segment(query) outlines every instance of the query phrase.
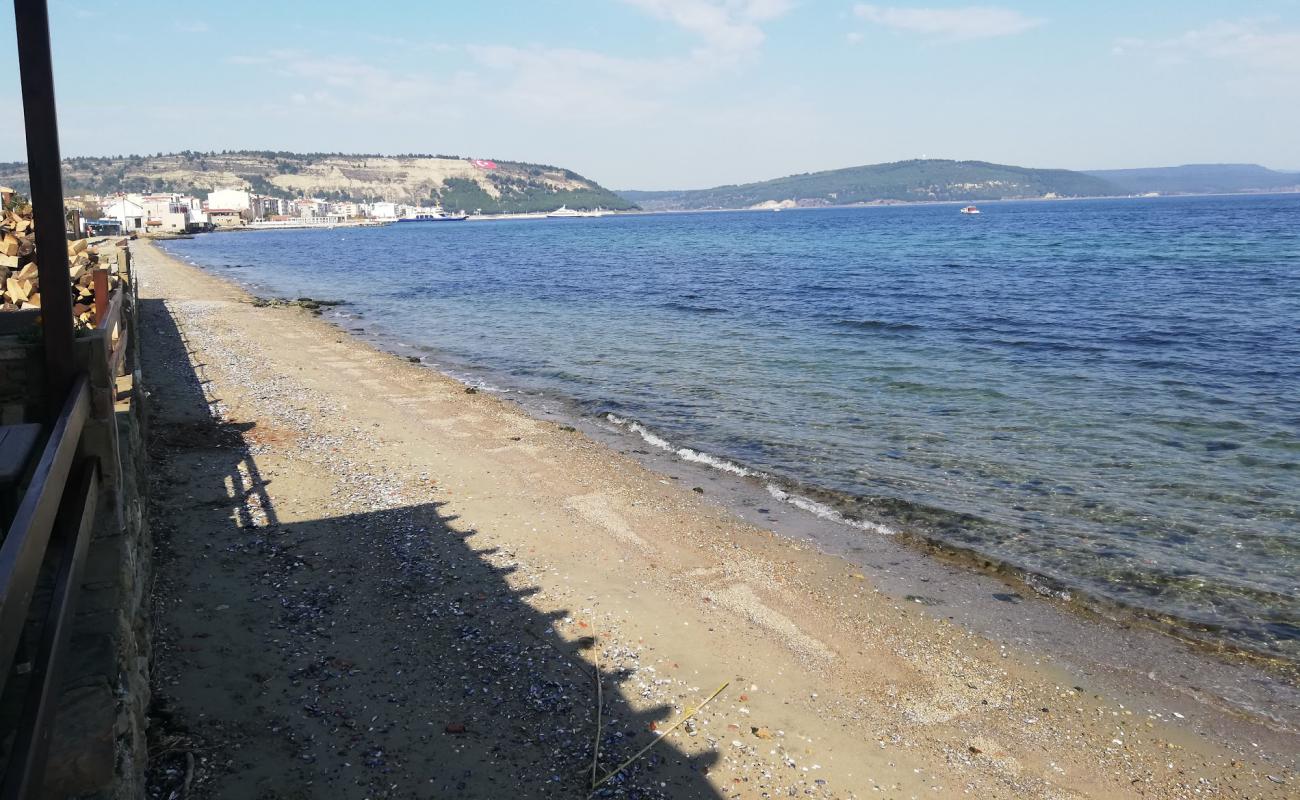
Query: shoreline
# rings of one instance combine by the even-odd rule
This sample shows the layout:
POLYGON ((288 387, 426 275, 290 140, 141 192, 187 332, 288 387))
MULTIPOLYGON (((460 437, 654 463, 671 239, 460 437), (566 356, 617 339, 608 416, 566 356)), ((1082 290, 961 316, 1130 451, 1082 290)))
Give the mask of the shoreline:
MULTIPOLYGON (((1299 189, 1292 191, 1189 193, 1155 195, 1070 196, 1056 197, 1008 197, 979 200, 899 200, 887 199, 848 204, 828 204, 777 206, 722 208, 691 208, 610 210, 592 218, 752 212, 836 210, 853 210, 906 207, 957 206, 973 204, 1076 202, 1102 200, 1159 200, 1248 196, 1286 196, 1300 193, 1299 189)), ((373 219, 368 218, 332 223, 249 224, 244 226, 216 228, 206 233, 333 229, 372 228, 384 227, 402 220, 385 218, 373 219)), ((463 221, 474 222, 545 220, 550 212, 505 212, 498 214, 471 214, 463 221)), ((193 238, 194 234, 178 235, 149 235, 141 238, 152 241, 164 241, 177 238, 193 238)), ((766 201, 777 203, 786 201, 766 201)))
MULTIPOLYGON (((709 492, 729 495, 728 508, 733 514, 798 541, 805 541, 861 569, 870 568, 860 553, 871 551, 860 538, 886 536, 906 550, 989 579, 1019 595, 1033 596, 1083 625, 1097 624, 1119 628, 1140 627, 1156 637, 1155 644, 1141 644, 1140 650, 1169 651, 1172 658, 1179 647, 1192 648, 1193 658, 1202 657, 1226 670, 1242 667, 1260 672, 1263 681, 1275 681, 1279 689, 1239 703, 1249 710, 1283 707, 1297 710, 1284 723, 1300 731, 1300 664, 1279 655, 1216 638, 1209 627, 1157 610, 1126 604, 1043 572, 942 539, 921 523, 898 525, 891 520, 858 519, 852 505, 864 499, 733 461, 727 455, 693 450, 690 446, 667 441, 634 418, 611 423, 606 412, 591 414, 570 397, 514 387, 493 366, 468 363, 447 364, 448 356, 434 346, 404 343, 400 331, 372 332, 368 318, 351 312, 346 305, 324 309, 322 320, 383 354, 419 358, 421 364, 455 381, 495 395, 533 416, 546 416, 577 427, 587 435, 657 471, 675 475, 675 479, 716 484, 709 492), (775 505, 788 511, 779 519, 749 511, 775 505), (822 519, 800 519, 801 513, 822 519)), ((247 283, 226 270, 185 262, 189 266, 250 292, 275 291, 270 287, 247 283)), ((1068 637, 1057 635, 1038 644, 1070 652, 1068 637)), ((997 604, 980 609, 985 616, 997 617, 997 604)), ((1005 636, 1012 632, 986 626, 986 633, 1005 636)), ((1201 683, 1226 683, 1221 674, 1213 681, 1204 678, 1201 683)), ((1076 658, 1086 663, 1085 651, 1075 651, 1076 658)), ((292 300, 296 292, 287 292, 282 298, 292 300)), ((912 205, 954 204, 945 201, 912 205)))
MULTIPOLYGON (((852 655, 857 636, 848 632, 858 629, 837 624, 827 626, 827 621, 841 615, 856 618, 864 611, 856 606, 860 600, 869 618, 877 617, 873 624, 886 626, 877 632, 894 641, 912 641, 913 637, 898 638, 902 630, 912 630, 918 643, 937 633, 951 637, 954 626, 970 648, 1000 650, 992 664, 1013 666, 1017 679, 1039 688, 1028 694, 1043 690, 1059 692, 1063 680, 1071 674, 1088 686, 1089 694, 1104 692, 1107 702, 1118 697, 1150 707, 1154 704, 1171 710, 1147 719, 1153 729, 1159 727, 1162 735, 1179 740, 1178 728, 1193 737, 1184 747, 1210 746, 1201 736, 1207 736, 1225 742, 1228 747, 1263 741, 1266 748, 1270 739, 1278 753, 1286 753, 1288 743, 1294 744, 1294 732, 1269 732, 1251 721, 1226 714, 1217 703, 1206 703, 1201 688, 1189 694, 1180 694, 1156 680, 1152 671, 1151 685, 1125 684, 1125 675, 1136 676, 1144 663, 1174 672, 1184 667, 1184 663, 1168 662, 1169 648, 1126 650, 1134 663, 1108 669, 1103 665, 1071 664, 1072 654, 1044 656, 1044 642, 1036 636, 1016 635, 1017 629, 1053 627, 1066 618, 1066 611, 1032 597, 1008 601, 994 599, 976 603, 972 591, 988 596, 990 586, 1001 583, 985 577, 962 574, 962 570, 946 567, 921 552, 908 553, 899 543, 880 537, 842 537, 845 554, 818 552, 807 546, 814 541, 808 536, 771 534, 764 515, 758 510, 764 508, 752 491, 707 474, 702 467, 674 462, 670 454, 649 453, 649 458, 635 460, 625 437, 620 441, 617 431, 598 431, 596 421, 587 419, 579 430, 595 441, 590 445, 579 443, 577 448, 589 469, 594 469, 587 479, 603 470, 615 473, 644 488, 666 483, 669 488, 653 490, 663 493, 656 502, 685 510, 673 518, 705 538, 720 536, 719 543, 730 541, 741 550, 735 557, 766 562, 765 574, 789 574, 790 564, 797 565, 796 572, 820 576, 825 582, 796 579, 774 598, 767 589, 757 589, 768 602, 764 607, 787 619, 808 620, 806 639, 785 631, 785 636, 775 635, 788 647, 791 642, 802 643, 806 651, 819 652, 822 647, 833 654, 832 666, 826 669, 830 686, 841 685, 853 675, 866 675, 874 671, 870 665, 850 666, 846 662, 862 660, 852 655), (1001 633, 981 633, 980 615, 1003 617, 999 622, 1001 633), (934 604, 918 601, 908 603, 909 597, 901 594, 909 588, 916 593, 920 585, 925 587, 923 599, 940 601, 934 604), (681 474, 689 476, 689 481, 703 480, 703 494, 691 492, 681 474), (870 547, 864 552, 851 549, 865 542, 870 547), (707 533, 715 525, 726 534, 707 533), (1185 723, 1174 720, 1174 714, 1189 721, 1185 723), (656 474, 669 476, 668 480, 655 478, 656 474), (827 618, 827 609, 839 609, 827 618), (672 486, 674 473, 680 486, 672 486), (846 563, 860 568, 846 570, 846 563), (734 515, 734 509, 740 509, 739 520, 734 515), (791 593, 793 585, 801 587, 791 593), (871 590, 863 595, 864 586, 871 590), (651 471, 641 475, 647 466, 651 471)), ((257 318, 253 314, 263 315, 268 322, 289 329, 349 332, 342 326, 323 319, 314 319, 297 309, 261 309, 254 312, 247 302, 247 293, 209 271, 184 264, 152 245, 146 245, 165 262, 162 267, 184 276, 202 288, 217 289, 236 298, 229 300, 230 314, 238 314, 242 321, 253 325, 257 318)), ((386 353, 372 342, 349 335, 339 340, 343 350, 357 352, 370 368, 401 374, 414 385, 427 383, 434 387, 463 384, 423 366, 406 363, 400 356, 386 353)), ((658 529, 652 517, 648 528, 628 522, 621 525, 605 526, 613 547, 625 550, 631 541, 631 553, 624 552, 624 560, 632 561, 636 570, 646 570, 645 556, 636 557, 637 540, 660 547, 676 542, 676 549, 696 551, 701 545, 690 537, 683 541, 658 529)), ((501 420, 496 429, 515 430, 531 429, 543 415, 529 416, 508 398, 466 395, 463 390, 443 402, 462 409, 491 404, 493 418, 501 420)), ((749 620, 750 627, 757 626, 759 638, 770 638, 784 629, 761 624, 764 615, 740 599, 727 587, 705 590, 713 593, 715 610, 718 605, 749 620)), ((544 442, 533 446, 532 457, 548 459, 567 466, 573 447, 544 442)), ((1223 680, 1243 676, 1235 668, 1225 671, 1195 674, 1186 677, 1187 684, 1203 686, 1213 692, 1223 680)), ((1100 644, 1114 645, 1125 640, 1100 630, 1100 639, 1088 638, 1077 643, 1083 651, 1078 657, 1100 644)), ((670 583, 706 583, 713 578, 704 575, 694 581, 686 577, 701 566, 682 570, 665 577, 670 583)), ((920 668, 922 663, 895 652, 891 659, 903 658, 896 666, 900 674, 920 668)), ((1273 791, 1282 796, 1283 786, 1265 781, 1255 783, 1255 791, 1273 791)), ((856 642, 863 652, 887 656, 868 640, 856 642)), ((1081 719, 1078 735, 1091 738, 1099 732, 1081 719)), ((592 517, 608 519, 607 508, 578 516, 590 522, 592 517)), ((1150 633, 1127 632, 1140 645, 1150 645, 1144 639, 1155 635, 1150 633)), ((1067 626, 1067 636, 1073 636, 1089 624, 1079 620, 1073 627, 1067 626)), ((1118 784, 1113 784, 1108 791, 1097 785, 1093 796, 1122 796, 1106 792, 1117 789, 1118 784)), ((955 718, 977 715, 967 709, 939 724, 945 724, 955 718)), ((290 356, 278 352, 275 342, 266 345, 279 359, 290 356)), ((998 736, 1015 737, 1015 731, 998 729, 998 736)), ((808 520, 794 522, 793 528, 803 527, 808 534, 808 520)), ((958 686, 949 686, 943 691, 960 693, 967 691, 958 686)), ((862 695, 880 701, 880 693, 868 691, 862 695)), ((683 567, 700 558, 682 556, 683 567)), ((792 508, 789 517, 808 516, 792 508)), ((1161 761, 1169 756, 1162 748, 1156 760, 1161 761)), ((837 744, 841 749, 853 747, 847 740, 837 744)), ((778 649, 767 656, 779 663, 778 649)), ((1098 745, 1105 749, 1107 739, 1097 738, 1098 745)), ((980 720, 966 719, 972 725, 979 728, 980 720)), ((1059 754, 1063 760, 1071 756, 1063 749, 1059 754)), ((506 444, 507 449, 517 449, 525 446, 506 444)), ((652 563, 648 566, 652 571, 661 568, 652 563)), ((479 507, 476 512, 480 517, 486 511, 479 507)), ((1156 796, 1180 796, 1171 792, 1156 796)), ((630 625, 638 621, 633 618, 624 622, 630 625)), ((1072 728, 1074 720, 1070 718, 1066 726, 1072 728)), ((842 778, 837 785, 842 789, 845 785, 842 778)), ((1226 774, 1219 777, 1230 784, 1226 774)), ((967 749, 982 750, 973 744, 967 749)), ((926 691, 917 696, 924 701, 926 691)), ((929 700, 940 696, 931 692, 929 700)), ((1049 641, 1045 649, 1054 650, 1049 641)), ((1181 646, 1170 642, 1174 650, 1181 646)), ((496 439, 512 439, 508 435, 496 439)))
MULTIPOLYGON (((804 205, 780 206, 781 211, 833 209, 857 209, 947 205, 959 206, 973 204, 986 204, 1032 202, 1073 202, 1103 200, 1154 200, 1251 196, 1284 196, 1300 194, 1300 189, 1284 191, 1187 193, 1148 195, 1123 195, 1035 197, 1008 197, 974 200, 905 200, 885 199, 846 204, 804 205)), ((771 206, 758 207, 750 206, 739 208, 707 208, 689 209, 683 208, 614 212, 623 215, 640 215, 735 212, 741 211, 770 212, 774 210, 771 206)), ((763 201, 777 203, 786 201, 763 201)))

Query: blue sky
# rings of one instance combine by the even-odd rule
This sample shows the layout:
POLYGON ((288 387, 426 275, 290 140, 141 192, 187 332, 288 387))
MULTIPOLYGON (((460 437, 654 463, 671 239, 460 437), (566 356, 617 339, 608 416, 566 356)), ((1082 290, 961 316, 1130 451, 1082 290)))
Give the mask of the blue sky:
MULTIPOLYGON (((926 156, 1081 169, 1215 162, 1256 162, 1281 169, 1300 169, 1300 0, 1019 2, 768 0, 496 0, 490 3, 261 0, 200 3, 50 0, 63 154, 98 155, 182 150, 267 149, 366 152, 434 152, 560 164, 614 188, 689 188, 762 179, 792 173, 926 156)), ((0 102, 19 108, 16 45, 8 32, 0 49, 0 102)), ((0 161, 25 159, 21 121, 13 115, 0 132, 0 161)), ((12 33, 12 5, 0 2, 0 24, 12 33)))

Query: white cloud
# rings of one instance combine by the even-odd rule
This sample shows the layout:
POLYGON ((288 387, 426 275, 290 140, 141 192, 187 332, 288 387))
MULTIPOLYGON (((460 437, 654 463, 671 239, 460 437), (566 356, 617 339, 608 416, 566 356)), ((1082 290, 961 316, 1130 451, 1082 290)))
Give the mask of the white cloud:
POLYGON ((854 13, 860 19, 898 31, 916 34, 929 38, 946 41, 963 41, 1007 36, 1022 33, 1043 24, 1044 20, 1026 16, 1015 10, 988 6, 973 6, 958 8, 920 8, 886 7, 868 4, 854 5, 854 13))
POLYGON ((1153 55, 1165 63, 1178 64, 1194 58, 1207 58, 1235 62, 1246 67, 1266 73, 1300 73, 1300 31, 1269 28, 1265 22, 1256 20, 1218 21, 1171 38, 1155 40, 1129 38, 1117 40, 1114 50, 1117 54, 1144 53, 1153 55))
POLYGON ((625 1, 702 39, 706 49, 714 55, 729 58, 745 55, 759 48, 766 37, 760 23, 772 21, 785 14, 793 5, 792 0, 625 0, 625 1))
MULTIPOLYGON (((434 106, 444 110, 468 92, 460 75, 442 76, 436 82, 427 76, 390 68, 349 56, 326 56, 307 51, 286 49, 269 51, 255 56, 245 55, 230 56, 225 60, 233 65, 256 67, 280 77, 276 84, 284 87, 288 102, 299 107, 290 113, 300 116, 304 109, 321 117, 359 122, 369 119, 409 122, 427 117, 427 109, 434 106)), ((265 112, 283 115, 290 109, 274 105, 265 112)))
POLYGON ((685 60, 623 58, 586 50, 563 48, 524 48, 502 45, 471 45, 465 49, 475 64, 483 70, 480 100, 493 103, 503 108, 547 118, 608 124, 635 121, 664 110, 662 99, 665 93, 691 79, 693 71, 685 60))

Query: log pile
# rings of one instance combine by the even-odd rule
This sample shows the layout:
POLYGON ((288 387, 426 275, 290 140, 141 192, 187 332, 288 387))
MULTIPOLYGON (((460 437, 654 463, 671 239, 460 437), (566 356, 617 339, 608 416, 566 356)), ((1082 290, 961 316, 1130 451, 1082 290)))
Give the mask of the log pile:
MULTIPOLYGON (((0 216, 0 312, 41 307, 41 301, 34 238, 34 226, 29 205, 12 206, 0 216)), ((94 273, 99 267, 97 254, 88 248, 88 240, 80 239, 68 242, 69 277, 72 287, 74 326, 77 331, 93 328, 97 324, 96 313, 94 273)), ((118 281, 117 275, 107 274, 104 282, 110 293, 118 281)))

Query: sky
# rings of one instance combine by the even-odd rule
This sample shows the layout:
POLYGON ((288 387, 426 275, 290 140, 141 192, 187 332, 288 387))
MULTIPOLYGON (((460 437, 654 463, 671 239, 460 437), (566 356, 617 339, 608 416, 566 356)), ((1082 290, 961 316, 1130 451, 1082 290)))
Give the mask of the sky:
MULTIPOLYGON (((384 153, 436 153, 557 164, 616 189, 698 188, 826 169, 922 157, 972 159, 1037 167, 1094 169, 1238 161, 1300 171, 1300 0, 1110 0, 1014 2, 783 0, 494 0, 490 2, 281 0, 190 2, 50 0, 61 152, 66 156, 238 149, 384 153)), ((0 101, 13 111, 0 129, 0 160, 26 160, 14 34, 0 34, 0 101)), ((0 2, 0 29, 13 32, 12 4, 0 2)))

